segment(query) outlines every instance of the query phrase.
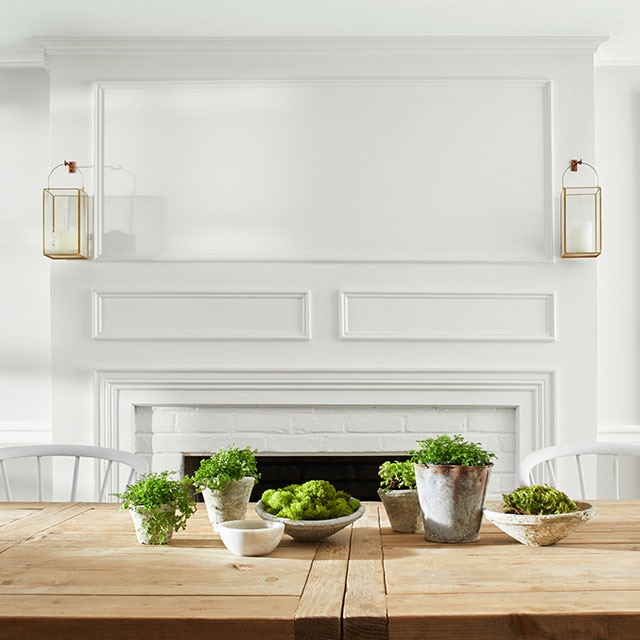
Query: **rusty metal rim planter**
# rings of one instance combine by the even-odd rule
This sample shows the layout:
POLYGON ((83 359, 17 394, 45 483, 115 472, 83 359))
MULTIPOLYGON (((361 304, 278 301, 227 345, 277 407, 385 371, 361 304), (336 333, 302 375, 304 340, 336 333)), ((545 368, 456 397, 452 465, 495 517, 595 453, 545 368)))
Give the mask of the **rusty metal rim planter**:
POLYGON ((432 542, 451 543, 473 542, 478 540, 487 486, 493 464, 480 466, 442 465, 426 465, 414 463, 418 494, 423 521, 425 539, 432 542))

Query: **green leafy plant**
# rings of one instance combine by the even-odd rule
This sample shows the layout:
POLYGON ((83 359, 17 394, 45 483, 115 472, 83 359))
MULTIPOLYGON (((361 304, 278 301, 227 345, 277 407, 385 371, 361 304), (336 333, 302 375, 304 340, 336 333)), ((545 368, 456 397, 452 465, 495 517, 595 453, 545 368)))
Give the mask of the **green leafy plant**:
POLYGON ((461 435, 457 434, 453 436, 443 435, 418 441, 419 448, 411 453, 411 460, 417 464, 430 465, 488 466, 492 464, 491 459, 497 456, 493 453, 489 453, 478 444, 464 440, 461 435))
POLYGON ((203 459, 191 478, 196 491, 201 491, 206 488, 210 490, 224 490, 231 482, 247 477, 253 477, 256 482, 260 477, 255 456, 256 451, 248 447, 242 449, 232 445, 226 448, 222 448, 208 459, 203 459))
POLYGON ((331 519, 349 515, 357 510, 360 506, 360 501, 350 496, 345 492, 337 490, 331 483, 323 480, 311 480, 299 485, 292 485, 279 489, 270 489, 265 491, 262 496, 261 501, 266 511, 274 516, 297 520, 320 520, 331 519))
POLYGON ((509 494, 502 494, 505 513, 525 515, 546 515, 567 513, 578 510, 577 505, 563 492, 547 485, 533 485, 520 487, 509 494))
POLYGON ((385 461, 380 466, 378 472, 380 479, 380 488, 386 491, 391 490, 416 489, 416 483, 414 465, 410 459, 406 461, 385 461))
POLYGON ((121 508, 136 510, 145 517, 143 526, 152 544, 161 544, 172 529, 176 531, 185 528, 188 519, 196 510, 196 505, 192 499, 189 482, 189 478, 173 479, 169 477, 170 472, 164 471, 141 475, 135 483, 128 485, 122 493, 112 494, 122 501, 121 508))

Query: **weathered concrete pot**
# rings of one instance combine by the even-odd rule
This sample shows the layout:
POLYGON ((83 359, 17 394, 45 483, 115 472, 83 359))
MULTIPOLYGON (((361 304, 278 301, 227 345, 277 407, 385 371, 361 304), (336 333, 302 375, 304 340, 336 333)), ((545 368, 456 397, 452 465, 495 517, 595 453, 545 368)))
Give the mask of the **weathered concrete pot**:
POLYGON ((415 464, 416 482, 423 522, 425 539, 434 542, 449 543, 472 542, 478 540, 487 485, 493 465, 479 466, 439 465, 427 465, 415 464))
POLYGON ((393 532, 400 533, 415 533, 423 530, 422 517, 417 490, 413 489, 399 490, 388 490, 378 489, 378 494, 382 502, 388 517, 393 532))
POLYGON ((224 490, 215 490, 203 489, 202 493, 210 522, 215 527, 219 523, 234 520, 242 520, 246 518, 248 504, 251 492, 255 482, 254 477, 246 477, 239 480, 232 481, 224 490))
MULTIPOLYGON (((173 534, 173 524, 170 524, 168 531, 164 531, 158 528, 154 523, 154 510, 141 507, 129 508, 132 519, 137 539, 140 544, 151 545, 157 545, 166 544, 171 541, 173 534)), ((171 513, 171 507, 166 504, 156 509, 165 513, 171 513)))

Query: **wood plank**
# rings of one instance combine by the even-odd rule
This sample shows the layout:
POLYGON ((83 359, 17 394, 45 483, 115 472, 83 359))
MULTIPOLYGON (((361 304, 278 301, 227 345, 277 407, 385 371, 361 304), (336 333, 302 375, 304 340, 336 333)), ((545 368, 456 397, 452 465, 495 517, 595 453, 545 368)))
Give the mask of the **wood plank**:
POLYGON ((157 640, 172 640, 183 637, 192 640, 255 640, 294 640, 293 618, 298 601, 297 597, 275 597, 267 599, 259 597, 208 597, 169 595, 151 599, 143 596, 55 596, 24 596, 0 597, 0 637, 15 640, 48 640, 52 638, 63 638, 67 640, 138 640, 149 636, 157 640))
POLYGON ((586 548, 564 547, 547 547, 537 548, 521 545, 500 547, 500 554, 495 553, 496 547, 476 545, 472 550, 457 546, 442 548, 435 546, 422 549, 392 548, 385 550, 385 569, 388 592, 395 595, 402 593, 410 594, 443 593, 462 591, 466 593, 536 591, 543 585, 546 591, 567 592, 583 590, 585 584, 597 584, 600 589, 622 590, 635 588, 640 582, 640 554, 634 551, 618 550, 613 563, 610 551, 586 548))
POLYGON ((387 613, 379 517, 379 507, 374 504, 368 504, 364 516, 353 524, 350 559, 347 577, 347 583, 343 611, 343 640, 385 640, 388 634, 387 627, 387 613))
MULTIPOLYGON (((297 609, 295 613, 295 640, 341 640, 342 607, 350 548, 351 525, 330 537, 318 543, 312 566, 297 609)), ((298 543, 304 546, 311 546, 311 543, 298 543)))
POLYGON ((474 640, 521 640, 525 638, 552 640, 638 640, 640 627, 640 614, 638 608, 640 592, 636 590, 621 602, 620 592, 589 590, 561 594, 540 590, 534 593, 470 594, 431 594, 388 596, 389 640, 447 640, 470 637, 474 640))
POLYGON ((0 541, 20 541, 25 540, 76 516, 85 512, 91 511, 93 507, 90 503, 34 503, 41 504, 41 508, 34 508, 28 516, 8 523, 0 529, 0 541))

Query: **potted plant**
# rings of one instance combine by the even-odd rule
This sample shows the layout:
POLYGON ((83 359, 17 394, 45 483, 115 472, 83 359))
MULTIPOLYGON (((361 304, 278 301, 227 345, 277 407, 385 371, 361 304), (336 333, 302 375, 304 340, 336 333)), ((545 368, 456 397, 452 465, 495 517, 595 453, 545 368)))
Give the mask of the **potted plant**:
POLYGON ((163 472, 142 474, 135 483, 128 485, 124 492, 112 494, 122 501, 121 508, 128 509, 132 517, 138 541, 143 544, 164 544, 170 541, 174 532, 185 528, 187 520, 196 510, 195 503, 192 499, 188 478, 174 479, 170 478, 168 470, 163 472))
POLYGON ((487 485, 493 464, 491 460, 497 456, 482 448, 478 443, 468 442, 460 434, 451 436, 443 435, 418 441, 419 448, 411 453, 415 471, 417 488, 423 521, 425 540, 452 543, 478 541, 487 485))
POLYGON ((422 520, 416 484, 414 465, 411 460, 401 461, 384 461, 377 472, 380 478, 380 486, 378 493, 387 514, 392 530, 397 533, 414 533, 422 530, 422 520))
POLYGON ((260 477, 255 456, 256 451, 248 447, 242 448, 232 445, 226 448, 222 448, 209 458, 203 459, 191 478, 196 491, 202 493, 205 503, 210 522, 214 526, 221 522, 246 518, 247 508, 252 488, 260 477))

